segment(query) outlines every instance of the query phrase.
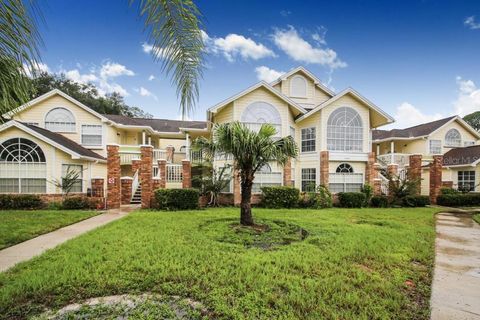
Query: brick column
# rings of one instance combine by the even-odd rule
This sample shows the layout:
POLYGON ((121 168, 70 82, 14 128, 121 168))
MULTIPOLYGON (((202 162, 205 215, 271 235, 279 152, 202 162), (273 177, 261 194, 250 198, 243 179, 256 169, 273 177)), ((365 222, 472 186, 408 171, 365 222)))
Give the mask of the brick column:
POLYGON ((291 174, 292 170, 291 165, 291 159, 289 158, 283 168, 283 185, 286 186, 292 186, 292 179, 291 174))
POLYGON ((443 156, 441 155, 436 155, 434 156, 433 157, 433 161, 430 167, 430 189, 429 191, 430 201, 432 204, 436 204, 436 202, 437 198, 440 193, 440 189, 442 186, 442 168, 443 156))
POLYGON ((368 159, 365 170, 365 183, 368 184, 373 187, 374 183, 374 179, 376 178, 375 167, 375 161, 376 157, 375 156, 375 152, 369 152, 368 155, 368 159))
POLYGON ((373 182, 373 191, 374 195, 381 195, 381 179, 379 178, 375 178, 373 182))
POLYGON ((159 184, 158 188, 166 188, 166 165, 167 161, 163 159, 159 159, 161 160, 158 160, 159 179, 159 184))
POLYGON ((140 180, 142 191, 142 199, 141 203, 143 208, 150 208, 152 195, 152 178, 153 164, 152 160, 153 154, 153 147, 149 145, 141 145, 141 159, 140 176, 140 180))
POLYGON ((132 162, 132 174, 136 174, 135 173, 139 168, 140 170, 141 163, 141 159, 133 159, 132 162))
POLYGON ((110 145, 107 145, 107 208, 109 209, 120 208, 120 196, 121 192, 120 187, 120 174, 121 172, 120 165, 119 146, 114 144, 110 145))
POLYGON ((322 185, 328 188, 329 186, 329 151, 321 151, 320 154, 320 185, 322 185))
POLYGON ((166 149, 166 159, 168 163, 173 163, 174 161, 174 156, 175 148, 172 146, 167 146, 166 149))
POLYGON ((152 180, 152 190, 153 192, 158 189, 160 188, 161 182, 160 178, 158 177, 154 177, 152 180))
POLYGON ((241 202, 241 183, 239 174, 238 170, 235 169, 233 172, 233 188, 234 204, 235 206, 239 206, 241 202))
POLYGON ((191 162, 188 160, 182 160, 182 188, 191 188, 192 184, 191 177, 191 162))
POLYGON ((91 181, 91 187, 92 197, 104 197, 104 179, 102 178, 92 178, 91 181))
POLYGON ((130 204, 132 196, 132 190, 133 178, 131 177, 122 177, 121 180, 121 204, 130 204))
POLYGON ((417 195, 421 193, 421 173, 422 159, 422 155, 420 154, 409 155, 409 167, 407 171, 409 181, 410 180, 417 180, 418 182, 417 188, 416 188, 415 192, 417 195))

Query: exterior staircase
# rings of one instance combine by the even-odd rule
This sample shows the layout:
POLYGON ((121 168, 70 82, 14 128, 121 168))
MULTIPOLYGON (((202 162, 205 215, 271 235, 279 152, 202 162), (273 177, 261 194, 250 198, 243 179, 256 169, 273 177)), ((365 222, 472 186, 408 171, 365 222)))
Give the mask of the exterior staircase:
POLYGON ((141 204, 141 193, 142 191, 141 184, 139 184, 132 196, 130 203, 131 204, 141 204))

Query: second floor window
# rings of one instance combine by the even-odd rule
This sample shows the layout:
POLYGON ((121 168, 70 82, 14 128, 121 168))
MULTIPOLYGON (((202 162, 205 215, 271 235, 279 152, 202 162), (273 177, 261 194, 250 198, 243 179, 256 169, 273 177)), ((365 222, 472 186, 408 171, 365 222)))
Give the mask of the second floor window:
POLYGON ((100 125, 82 125, 82 135, 81 137, 82 145, 91 146, 98 146, 102 145, 102 126, 100 125))
POLYGON ((312 128, 305 128, 301 130, 301 151, 304 152, 312 152, 316 150, 316 131, 315 127, 310 127, 312 128))
POLYGON ((432 154, 441 154, 441 140, 430 140, 429 143, 429 153, 432 154))
POLYGON ((56 132, 76 132, 76 124, 75 119, 72 113, 68 110, 64 108, 58 107, 53 109, 48 112, 45 118, 45 128, 51 131, 56 132))
POLYGON ((328 119, 327 126, 327 149, 333 151, 344 151, 363 152, 363 129, 362 120, 357 111, 349 107, 341 107, 332 112, 332 113, 328 119))
POLYGON ((451 129, 449 130, 448 130, 445 136, 445 145, 447 146, 456 147, 460 147, 461 145, 461 136, 460 132, 456 129, 451 129))

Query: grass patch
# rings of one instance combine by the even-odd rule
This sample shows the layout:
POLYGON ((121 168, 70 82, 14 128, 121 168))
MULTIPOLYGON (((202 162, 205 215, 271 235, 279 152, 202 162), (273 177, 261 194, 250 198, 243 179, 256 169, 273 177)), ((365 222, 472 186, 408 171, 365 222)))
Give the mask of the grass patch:
POLYGON ((41 313, 46 308, 58 308, 93 297, 150 292, 193 299, 207 308, 211 317, 223 319, 428 319, 430 290, 434 253, 434 208, 394 209, 253 210, 258 222, 282 221, 289 225, 298 226, 308 231, 308 238, 266 251, 254 246, 245 246, 244 239, 251 237, 242 231, 239 236, 231 226, 239 215, 238 209, 223 208, 200 211, 166 212, 138 212, 81 236, 0 275, 0 319, 25 318, 41 313), (235 241, 218 241, 233 233, 235 241))
POLYGON ((477 214, 473 214, 473 220, 480 224, 480 213, 475 213, 477 214))
POLYGON ((32 211, 22 210, 10 210, 6 211, 0 211, 0 249, 11 246, 62 227, 80 221, 98 214, 100 212, 94 211, 72 211, 50 210, 36 210, 32 211))

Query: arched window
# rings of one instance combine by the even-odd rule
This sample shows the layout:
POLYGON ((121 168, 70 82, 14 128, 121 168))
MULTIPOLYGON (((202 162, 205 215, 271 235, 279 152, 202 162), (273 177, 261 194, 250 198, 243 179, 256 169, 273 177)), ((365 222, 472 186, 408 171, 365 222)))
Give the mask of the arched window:
POLYGON ((251 130, 258 131, 263 123, 267 123, 272 124, 277 130, 277 135, 281 135, 281 118, 280 114, 276 108, 272 105, 266 102, 259 101, 251 104, 246 108, 242 114, 241 119, 242 123, 246 124, 251 130))
POLYGON ((346 151, 363 152, 363 127, 361 118, 357 111, 349 107, 340 107, 331 113, 327 123, 327 149, 333 151, 346 151))
POLYGON ((461 136, 460 132, 456 129, 452 128, 453 129, 448 130, 445 136, 445 144, 448 146, 456 147, 460 147, 461 145, 461 136))
POLYGON ((354 172, 353 169, 351 165, 347 163, 343 163, 339 165, 336 170, 336 173, 352 173, 354 172))
POLYGON ((58 107, 53 109, 48 112, 45 118, 45 128, 51 131, 56 132, 76 132, 76 125, 74 115, 68 110, 62 107, 58 107))
POLYGON ((46 161, 45 156, 42 150, 37 144, 30 140, 23 138, 13 138, 3 142, 0 146, 0 193, 46 193, 46 161))
POLYGON ((297 75, 290 80, 290 96, 295 97, 306 97, 307 95, 307 82, 306 80, 303 76, 297 75))

